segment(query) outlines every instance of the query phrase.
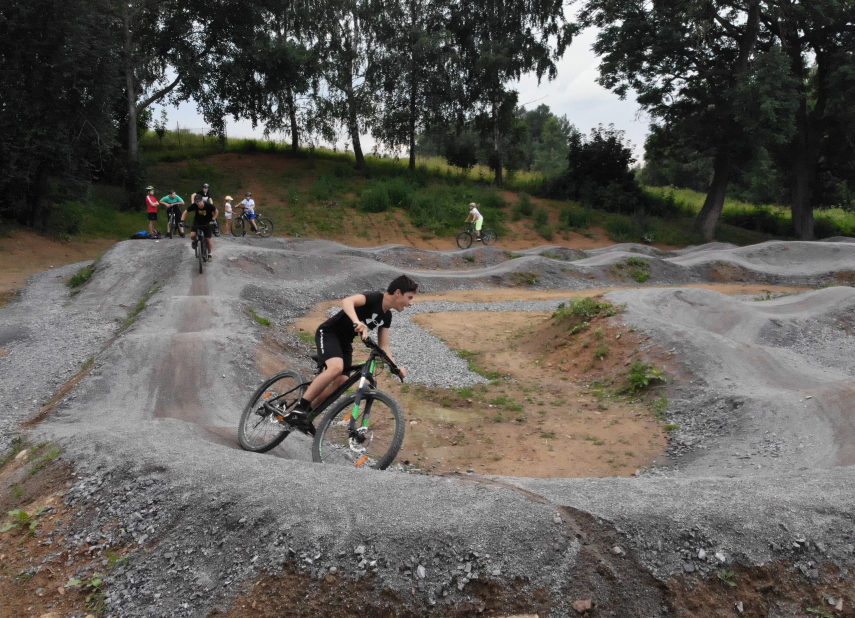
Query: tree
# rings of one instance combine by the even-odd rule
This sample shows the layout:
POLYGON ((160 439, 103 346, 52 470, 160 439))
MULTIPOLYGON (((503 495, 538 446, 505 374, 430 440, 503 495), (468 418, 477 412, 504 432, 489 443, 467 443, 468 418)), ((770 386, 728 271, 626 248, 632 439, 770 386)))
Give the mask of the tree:
POLYGON ((455 40, 459 73, 465 76, 467 106, 489 118, 489 132, 484 132, 492 144, 491 166, 495 173, 495 182, 500 187, 503 183, 503 157, 502 144, 503 120, 510 116, 502 110, 513 109, 516 103, 516 93, 507 89, 508 82, 519 79, 523 73, 534 72, 540 81, 544 76, 551 80, 556 76, 555 61, 562 56, 575 31, 575 26, 565 23, 562 0, 475 0, 467 2, 456 2, 451 8, 449 21, 455 40))
POLYGON ((324 127, 317 127, 314 100, 321 86, 320 43, 312 11, 312 4, 306 0, 257 0, 243 5, 246 15, 240 37, 225 48, 218 46, 214 48, 206 87, 197 98, 208 122, 218 131, 222 131, 225 116, 250 119, 254 126, 264 122, 266 133, 288 130, 293 154, 298 152, 302 136, 318 132, 331 139, 333 135, 324 127))
POLYGON ((572 125, 564 119, 565 123, 564 127, 558 118, 551 115, 542 126, 540 143, 534 154, 533 168, 549 177, 555 176, 565 169, 568 152, 568 142, 572 125))
POLYGON ((115 129, 112 119, 113 102, 120 96, 121 82, 117 70, 119 58, 104 33, 110 30, 109 7, 103 0, 32 0, 28 2, 3 2, 0 6, 0 34, 7 43, 0 48, 0 188, 4 196, 3 210, 25 224, 44 227, 49 221, 52 197, 81 199, 94 172, 102 170, 115 141, 115 129))
POLYGON ((460 88, 455 82, 455 76, 446 69, 452 65, 455 52, 446 26, 447 0, 395 0, 387 4, 374 25, 378 32, 378 57, 370 80, 381 97, 377 110, 379 118, 372 128, 374 138, 394 149, 405 145, 409 154, 409 169, 416 169, 416 135, 426 130, 429 126, 453 121, 458 110, 454 94, 460 88))
POLYGON ((814 0, 810 2, 800 2, 796 0, 770 0, 762 18, 767 29, 777 37, 784 52, 790 60, 790 74, 796 80, 798 88, 794 135, 784 153, 783 162, 789 169, 791 180, 791 200, 793 225, 798 236, 806 240, 812 239, 814 234, 814 195, 830 140, 834 140, 833 129, 841 123, 846 124, 846 112, 835 118, 833 101, 846 91, 845 83, 852 83, 852 53, 855 48, 855 3, 845 0, 814 0), (811 55, 816 63, 813 71, 808 68, 811 55))
MULTIPOLYGON (((625 97, 630 89, 637 91, 639 104, 666 127, 668 132, 712 159, 712 177, 704 204, 694 226, 706 240, 712 240, 733 172, 747 163, 758 147, 773 139, 785 139, 791 126, 787 101, 792 101, 787 82, 779 83, 771 109, 762 107, 762 122, 750 122, 755 100, 745 95, 759 90, 768 91, 766 77, 775 71, 757 72, 757 66, 776 67, 775 62, 757 64, 760 29, 760 0, 733 1, 723 0, 680 0, 670 3, 637 4, 614 0, 587 0, 579 16, 582 25, 601 27, 594 49, 601 58, 599 83, 625 97)), ((763 53, 776 54, 767 40, 763 53)))

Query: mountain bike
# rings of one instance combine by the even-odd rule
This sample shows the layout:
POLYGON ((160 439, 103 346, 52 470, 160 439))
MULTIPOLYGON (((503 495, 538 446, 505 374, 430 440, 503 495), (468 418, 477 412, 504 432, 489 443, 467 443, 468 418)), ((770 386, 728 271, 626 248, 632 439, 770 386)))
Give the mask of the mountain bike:
POLYGON ((176 220, 175 213, 170 209, 168 213, 167 238, 172 239, 177 231, 179 233, 178 225, 176 220))
POLYGON ((197 225, 191 226, 191 231, 196 232, 194 254, 198 261, 199 273, 203 273, 203 264, 208 261, 208 249, 205 236, 198 233, 198 230, 204 227, 210 227, 210 224, 197 226, 197 225))
MULTIPOLYGON (((249 220, 245 212, 240 215, 234 216, 232 220, 231 234, 236 237, 246 235, 246 229, 247 225, 251 230, 251 225, 247 223, 249 220)), ((274 228, 273 222, 268 218, 257 215, 255 220, 259 235, 266 238, 273 234, 274 228)))
POLYGON ((221 234, 220 226, 218 220, 213 220, 211 226, 212 233, 215 237, 219 237, 221 234))
MULTIPOLYGON (((390 465, 402 446, 405 428, 405 422, 400 406, 393 397, 376 389, 375 374, 385 365, 403 381, 397 367, 371 339, 363 341, 370 351, 368 360, 364 363, 345 368, 344 373, 350 378, 311 411, 306 419, 290 414, 311 382, 304 382, 298 371, 288 370, 276 374, 263 383, 252 395, 241 416, 238 433, 241 447, 251 452, 266 452, 277 446, 295 429, 314 436, 312 451, 313 461, 356 467, 366 467, 381 470, 390 465), (357 382, 358 386, 355 393, 343 397, 357 382), (323 414, 316 428, 312 422, 323 414)), ((316 375, 321 373, 324 364, 312 353, 311 358, 318 364, 316 375)))
MULTIPOLYGON (((457 244, 459 248, 464 249, 469 248, 476 237, 476 232, 474 224, 470 224, 468 229, 457 235, 457 244)), ((481 241, 485 245, 491 245, 495 243, 497 239, 497 233, 492 229, 481 229, 481 241)))

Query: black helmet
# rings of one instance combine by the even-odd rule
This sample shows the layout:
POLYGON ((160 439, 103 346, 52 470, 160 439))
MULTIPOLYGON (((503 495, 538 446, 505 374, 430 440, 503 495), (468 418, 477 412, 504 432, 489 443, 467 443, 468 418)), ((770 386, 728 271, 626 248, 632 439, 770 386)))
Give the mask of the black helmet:
POLYGON ((197 193, 195 196, 194 202, 202 202, 204 201, 204 197, 200 194, 197 193))
POLYGON ((209 188, 209 184, 205 183, 202 186, 203 189, 207 189, 209 188))

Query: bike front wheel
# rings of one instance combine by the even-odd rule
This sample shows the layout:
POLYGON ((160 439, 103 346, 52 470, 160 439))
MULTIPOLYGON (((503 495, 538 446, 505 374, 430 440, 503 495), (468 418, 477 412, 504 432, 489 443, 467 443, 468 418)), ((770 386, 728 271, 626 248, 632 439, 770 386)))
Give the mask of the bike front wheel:
POLYGON ((457 237, 457 244, 459 248, 463 249, 467 249, 471 246, 472 242, 472 235, 468 232, 461 232, 457 237))
POLYGON ((264 217, 256 219, 257 227, 260 236, 266 238, 272 235, 274 230, 274 226, 272 222, 269 218, 264 217))
POLYGON ((378 391, 369 391, 364 394, 357 407, 355 395, 348 397, 324 414, 317 427, 312 449, 313 461, 352 467, 363 467, 383 470, 390 465, 400 450, 403 442, 405 427, 404 417, 399 404, 388 394, 378 391), (351 420, 354 416, 356 420, 351 430, 351 420))
POLYGON ((205 249, 204 248, 204 238, 197 234, 196 243, 196 256, 198 260, 198 266, 200 275, 203 273, 203 257, 205 249))
POLYGON ((245 232, 244 229, 244 219, 238 218, 233 220, 231 232, 233 236, 238 237, 243 236, 245 232))
POLYGON ((491 245, 495 243, 497 239, 497 235, 495 231, 491 229, 482 230, 482 242, 486 245, 491 245))
POLYGON ((284 440, 290 432, 290 428, 279 423, 274 417, 274 412, 288 412, 296 406, 305 391, 302 376, 295 370, 286 370, 276 374, 263 383, 253 394, 243 412, 239 423, 238 436, 241 447, 250 452, 266 452, 274 448, 284 440))
POLYGON ((214 220, 212 223, 211 229, 212 233, 215 237, 219 237, 221 233, 220 228, 218 221, 214 220))

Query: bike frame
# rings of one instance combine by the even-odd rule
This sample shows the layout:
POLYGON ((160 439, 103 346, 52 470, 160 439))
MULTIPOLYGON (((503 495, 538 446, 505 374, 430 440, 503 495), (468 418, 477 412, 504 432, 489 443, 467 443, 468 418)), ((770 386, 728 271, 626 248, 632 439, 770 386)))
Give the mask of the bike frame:
MULTIPOLYGON (((364 363, 344 369, 351 374, 348 380, 339 387, 319 405, 308 414, 307 419, 311 423, 343 395, 350 387, 359 382, 352 411, 349 420, 349 433, 353 437, 357 437, 356 419, 359 414, 359 406, 363 397, 367 391, 366 381, 373 389, 377 388, 374 372, 378 358, 394 366, 379 350, 369 346, 371 350, 368 361, 364 363)), ((301 384, 287 392, 264 402, 265 406, 282 398, 300 388, 310 386, 311 380, 301 384)), ((370 416, 370 407, 367 407, 362 418, 361 427, 367 427, 370 416)))

